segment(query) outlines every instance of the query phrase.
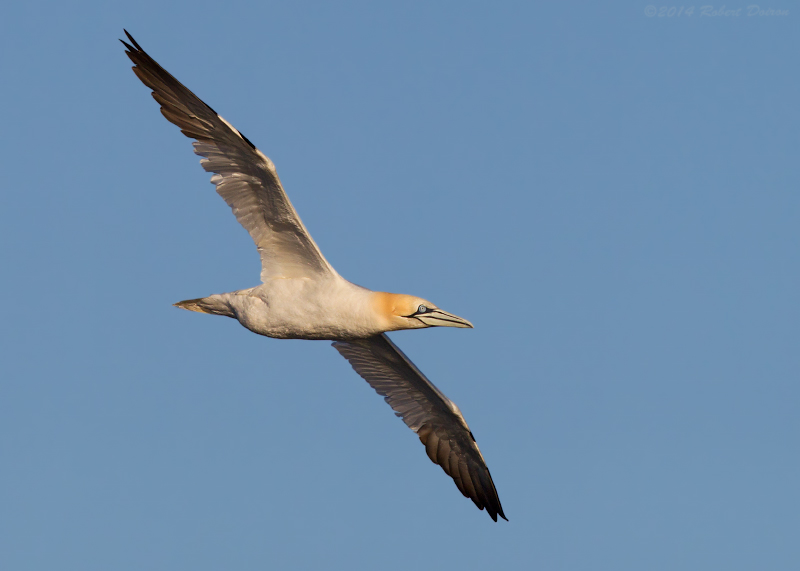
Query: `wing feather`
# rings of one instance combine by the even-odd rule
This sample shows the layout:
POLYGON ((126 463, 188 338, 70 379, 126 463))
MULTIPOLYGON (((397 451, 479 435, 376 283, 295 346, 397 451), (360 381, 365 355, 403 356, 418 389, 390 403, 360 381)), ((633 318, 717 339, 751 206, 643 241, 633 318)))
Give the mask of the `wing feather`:
POLYGON ((134 64, 133 70, 139 79, 153 91, 152 96, 159 104, 165 118, 180 128, 183 134, 197 141, 193 143, 195 153, 202 157, 201 164, 206 171, 214 173, 211 180, 219 194, 231 208, 238 221, 250 234, 260 253, 262 265, 261 279, 265 282, 276 277, 313 277, 322 274, 335 274, 304 226, 283 188, 272 162, 243 135, 164 69, 144 51, 126 30, 130 44, 122 40, 128 56, 134 64))
POLYGON ((365 339, 333 342, 333 346, 348 360, 356 372, 361 376, 382 396, 395 412, 418 436, 425 447, 428 457, 437 464, 452 478, 461 493, 472 500, 479 509, 485 509, 496 522, 498 516, 506 518, 486 463, 458 407, 433 385, 387 336, 384 334, 365 339))

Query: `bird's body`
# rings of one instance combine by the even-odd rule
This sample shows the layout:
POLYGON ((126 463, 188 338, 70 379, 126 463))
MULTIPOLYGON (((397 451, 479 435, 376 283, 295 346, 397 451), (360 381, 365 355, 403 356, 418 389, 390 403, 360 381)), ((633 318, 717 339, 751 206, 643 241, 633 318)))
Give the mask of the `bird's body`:
POLYGON ((397 295, 371 291, 335 275, 321 279, 297 278, 274 279, 256 287, 194 300, 189 300, 175 304, 184 309, 233 317, 249 330, 264 336, 285 339, 332 340, 345 340, 369 337, 394 329, 382 316, 381 307, 387 298, 397 295))
POLYGON ((345 280, 328 263, 301 222, 281 184, 272 161, 257 149, 249 140, 154 61, 126 32, 131 45, 123 41, 138 77, 152 90, 164 116, 195 141, 194 147, 217 190, 255 242, 262 258, 261 286, 175 303, 183 309, 234 318, 253 333, 280 339, 329 340, 363 378, 382 396, 425 445, 428 456, 451 476, 461 492, 496 520, 498 515, 505 518, 491 476, 469 428, 457 406, 438 390, 384 334, 389 331, 440 326, 471 328, 469 321, 443 311, 425 299, 408 295, 372 291, 345 280))

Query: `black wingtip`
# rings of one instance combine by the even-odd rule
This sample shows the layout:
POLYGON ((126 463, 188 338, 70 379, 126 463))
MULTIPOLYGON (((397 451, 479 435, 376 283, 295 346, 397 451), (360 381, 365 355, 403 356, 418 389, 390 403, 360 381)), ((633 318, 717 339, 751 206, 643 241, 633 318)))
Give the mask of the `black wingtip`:
POLYGON ((143 51, 142 49, 136 41, 126 29, 123 29, 123 30, 127 37, 133 45, 138 50, 143 51))
POLYGON ((133 38, 127 30, 123 29, 124 33, 133 45, 133 46, 127 42, 121 39, 119 40, 125 47, 130 54, 137 51, 141 51, 141 49, 133 38))
POLYGON ((506 521, 508 521, 508 519, 505 515, 503 511, 502 507, 499 502, 499 496, 497 499, 497 514, 501 517, 506 521))
POLYGON ((488 506, 487 507, 487 512, 495 523, 496 522, 498 521, 498 516, 502 518, 503 520, 508 521, 508 519, 504 514, 501 508, 497 512, 489 511, 488 506))

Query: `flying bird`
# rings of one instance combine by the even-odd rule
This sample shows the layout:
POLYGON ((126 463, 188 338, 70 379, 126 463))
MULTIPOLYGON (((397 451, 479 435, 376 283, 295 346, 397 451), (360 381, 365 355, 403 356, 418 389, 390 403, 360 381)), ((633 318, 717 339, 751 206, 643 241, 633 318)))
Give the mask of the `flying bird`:
POLYGON ((179 302, 175 306, 192 311, 235 318, 248 330, 264 336, 286 339, 332 340, 333 346, 388 404, 424 444, 429 457, 453 479, 460 492, 483 511, 484 507, 493 520, 505 516, 489 470, 473 436, 458 407, 439 390, 385 334, 390 331, 441 326, 472 328, 471 322, 447 312, 427 300, 415 296, 372 291, 356 285, 341 277, 324 257, 297 214, 279 180, 274 164, 253 143, 153 60, 125 30, 129 43, 122 40, 136 76, 150 89, 164 116, 190 138, 205 170, 212 173, 211 182, 255 243, 262 259, 261 285, 247 289, 179 302))

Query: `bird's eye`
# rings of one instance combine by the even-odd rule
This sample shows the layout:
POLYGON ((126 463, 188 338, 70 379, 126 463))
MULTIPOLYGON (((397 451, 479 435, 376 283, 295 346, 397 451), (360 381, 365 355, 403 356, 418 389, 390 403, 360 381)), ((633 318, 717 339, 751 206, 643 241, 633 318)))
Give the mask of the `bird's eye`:
POLYGON ((424 313, 427 311, 427 307, 424 305, 420 305, 418 308, 418 313, 424 313))

